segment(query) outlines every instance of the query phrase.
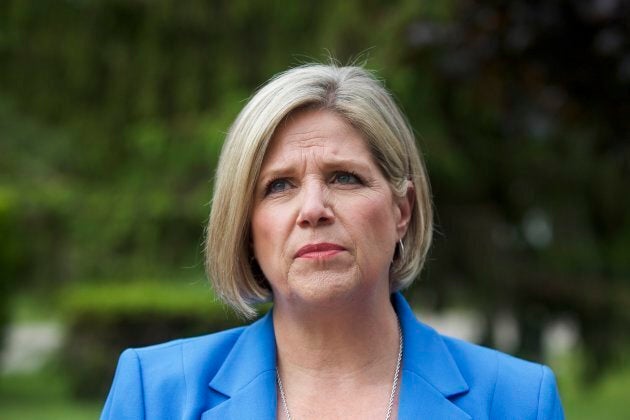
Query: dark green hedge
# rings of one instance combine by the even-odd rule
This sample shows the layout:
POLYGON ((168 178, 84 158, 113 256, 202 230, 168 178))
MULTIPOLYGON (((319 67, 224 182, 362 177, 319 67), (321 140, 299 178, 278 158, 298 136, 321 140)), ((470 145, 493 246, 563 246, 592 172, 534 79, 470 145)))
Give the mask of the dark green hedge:
POLYGON ((238 318, 224 305, 218 302, 208 286, 202 281, 194 283, 136 281, 127 283, 108 283, 73 287, 62 292, 60 302, 67 329, 65 340, 60 359, 63 368, 77 397, 90 398, 104 398, 109 388, 120 352, 126 348, 149 345, 173 339, 210 333, 243 324, 243 320, 238 318))

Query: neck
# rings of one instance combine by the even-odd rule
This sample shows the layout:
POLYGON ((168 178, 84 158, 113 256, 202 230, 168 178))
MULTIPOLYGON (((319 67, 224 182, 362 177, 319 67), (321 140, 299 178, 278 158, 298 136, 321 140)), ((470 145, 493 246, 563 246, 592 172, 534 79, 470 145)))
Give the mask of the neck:
POLYGON ((385 298, 380 300, 367 297, 347 301, 342 304, 311 309, 306 305, 284 305, 276 302, 274 308, 274 325, 276 338, 278 362, 278 383, 280 396, 278 417, 305 419, 315 418, 320 419, 336 418, 387 419, 397 414, 397 381, 400 364, 402 338, 396 314, 387 294, 383 294, 385 298))
POLYGON ((274 310, 274 326, 277 346, 279 371, 290 376, 303 374, 313 379, 319 379, 343 380, 343 378, 363 376, 372 380, 381 374, 389 381, 391 374, 391 361, 397 357, 399 337, 397 316, 387 294, 364 296, 325 306, 312 308, 305 304, 276 303, 274 310))

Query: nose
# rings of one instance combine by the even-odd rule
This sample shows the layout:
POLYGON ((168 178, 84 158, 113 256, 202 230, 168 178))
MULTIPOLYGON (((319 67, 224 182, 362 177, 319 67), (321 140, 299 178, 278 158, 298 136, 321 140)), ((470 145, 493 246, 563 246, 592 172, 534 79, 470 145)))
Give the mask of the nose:
POLYGON ((320 225, 331 224, 334 220, 334 214, 330 206, 327 192, 321 184, 317 183, 310 183, 303 186, 301 193, 302 197, 301 206, 296 223, 301 227, 315 227, 320 225))

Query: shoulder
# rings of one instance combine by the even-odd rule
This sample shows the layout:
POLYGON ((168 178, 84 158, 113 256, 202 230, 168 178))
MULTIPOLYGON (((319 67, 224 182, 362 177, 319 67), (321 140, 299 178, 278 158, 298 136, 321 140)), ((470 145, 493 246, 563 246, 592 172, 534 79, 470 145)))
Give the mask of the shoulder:
POLYGON ((212 366, 212 361, 220 362, 221 356, 228 353, 238 338, 246 327, 240 327, 211 334, 195 337, 175 340, 145 347, 127 349, 121 356, 121 360, 128 354, 134 354, 142 364, 148 367, 154 365, 158 365, 163 368, 170 366, 182 368, 185 361, 210 363, 210 369, 212 366))
POLYGON ((520 359, 492 349, 487 348, 460 340, 442 336, 444 341, 455 361, 462 375, 468 384, 470 391, 460 398, 463 405, 477 406, 484 405, 491 418, 508 418, 517 413, 522 413, 521 418, 546 419, 563 419, 563 415, 554 374, 547 366, 520 359))
POLYGON ((175 340, 160 344, 139 348, 126 349, 121 355, 119 366, 130 360, 139 365, 143 374, 152 380, 159 380, 163 382, 169 380, 181 380, 185 373, 189 380, 197 377, 201 379, 210 378, 222 364, 224 358, 229 352, 238 338, 246 327, 240 327, 211 334, 195 337, 175 340), (195 368, 188 372, 191 367, 195 368))
POLYGON ((505 386, 527 383, 531 381, 536 381, 541 372, 541 365, 514 357, 493 349, 488 348, 450 337, 442 336, 443 339, 449 351, 455 360, 461 372, 468 381, 476 382, 480 380, 497 380, 501 379, 506 381, 505 386), (499 378, 499 374, 509 373, 508 372, 516 374, 517 378, 512 376, 504 378, 499 378))
POLYGON ((193 394, 203 394, 203 390, 207 390, 208 384, 246 327, 242 327, 197 337, 176 340, 146 347, 126 349, 120 356, 111 389, 101 416, 102 419, 163 418, 169 418, 169 412, 175 415, 185 410, 193 394), (152 415, 152 410, 159 410, 152 415))
MULTIPOLYGON (((518 359, 500 352, 456 339, 441 335, 431 327, 419 321, 400 292, 392 296, 392 301, 400 320, 405 340, 407 358, 402 361, 406 364, 405 371, 413 373, 423 380, 414 382, 418 390, 435 391, 470 417, 477 419, 499 419, 508 418, 531 419, 564 419, 554 376, 550 369, 542 365, 518 359)), ((408 401, 413 408, 423 409, 423 405, 416 402, 408 401)), ((449 411, 454 416, 457 411, 449 411)), ((441 417, 452 418, 447 415, 441 417)))

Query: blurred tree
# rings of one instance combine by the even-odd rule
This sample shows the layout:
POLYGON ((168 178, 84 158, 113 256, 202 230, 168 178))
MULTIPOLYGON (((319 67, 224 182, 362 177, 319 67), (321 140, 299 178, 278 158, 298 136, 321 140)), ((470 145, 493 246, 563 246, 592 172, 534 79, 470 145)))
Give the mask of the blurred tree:
POLYGON ((0 349, 4 342, 4 331, 9 319, 10 303, 11 294, 14 289, 14 283, 16 280, 16 274, 23 262, 23 252, 20 248, 24 244, 17 238, 16 225, 17 218, 15 200, 11 192, 0 186, 0 238, 3 238, 0 242, 0 349))
MULTIPOLYGON (((519 354, 540 358, 542 328, 549 319, 567 312, 578 319, 594 373, 612 359, 627 338, 630 302, 630 177, 627 94, 630 77, 628 2, 559 0, 549 2, 452 0, 439 2, 369 0, 302 2, 223 0, 88 1, 6 0, 0 3, 0 191, 9 191, 13 211, 0 214, 10 231, 1 275, 19 285, 51 290, 61 282, 105 278, 164 277, 200 274, 202 226, 207 214, 211 178, 225 132, 246 98, 262 82, 277 72, 328 50, 343 63, 362 55, 395 93, 416 129, 431 172, 439 225, 434 249, 422 282, 413 287, 416 297, 439 307, 459 302, 476 304, 491 326, 499 313, 510 311, 518 320, 522 334, 519 354)), ((493 343, 491 327, 485 341, 493 343)))
MULTIPOLYGON (((626 348, 630 323, 630 194, 630 127, 628 97, 630 78, 630 48, 629 3, 572 1, 526 2, 516 0, 496 3, 461 1, 451 10, 450 19, 441 22, 418 15, 403 30, 410 48, 398 56, 403 68, 424 69, 426 76, 416 78, 423 84, 407 90, 413 96, 430 84, 431 108, 437 110, 438 121, 432 123, 439 131, 427 137, 427 152, 444 239, 438 237, 427 290, 440 283, 439 298, 449 303, 464 291, 466 296, 475 296, 490 322, 506 309, 516 315, 521 331, 520 354, 534 359, 541 356, 541 331, 550 318, 566 311, 578 318, 590 363, 589 377, 626 348)), ((403 97, 414 121, 422 121, 427 104, 414 105, 415 98, 403 97)), ((492 344, 492 328, 488 328, 486 340, 492 344)))

